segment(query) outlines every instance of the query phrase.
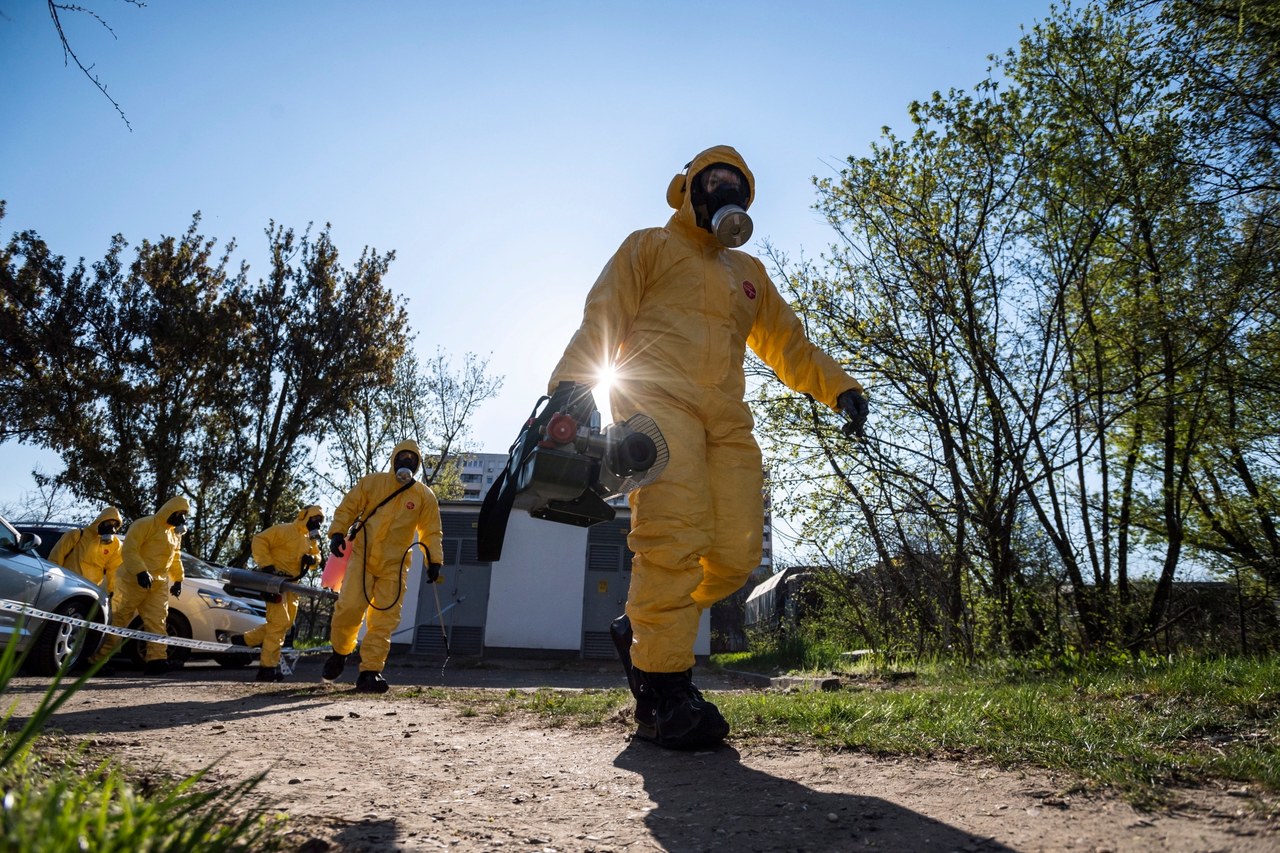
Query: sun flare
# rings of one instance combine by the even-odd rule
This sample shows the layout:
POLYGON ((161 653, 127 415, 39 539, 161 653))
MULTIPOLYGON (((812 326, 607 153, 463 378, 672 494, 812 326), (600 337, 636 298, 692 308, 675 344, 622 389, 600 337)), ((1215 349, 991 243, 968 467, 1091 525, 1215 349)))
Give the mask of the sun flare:
POLYGON ((601 368, 596 375, 596 382, 593 389, 593 394, 596 404, 606 424, 610 422, 610 392, 613 385, 618 379, 617 370, 610 365, 601 368))

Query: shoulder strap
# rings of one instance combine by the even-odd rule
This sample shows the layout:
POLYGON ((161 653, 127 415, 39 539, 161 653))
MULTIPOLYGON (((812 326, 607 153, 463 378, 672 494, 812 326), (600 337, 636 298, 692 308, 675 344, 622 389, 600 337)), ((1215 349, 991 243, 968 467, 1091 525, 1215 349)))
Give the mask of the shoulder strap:
POLYGON ((370 510, 368 514, 361 519, 357 520, 350 531, 348 538, 353 539, 356 534, 366 525, 368 521, 377 510, 389 502, 411 486, 415 481, 410 479, 390 494, 370 510))

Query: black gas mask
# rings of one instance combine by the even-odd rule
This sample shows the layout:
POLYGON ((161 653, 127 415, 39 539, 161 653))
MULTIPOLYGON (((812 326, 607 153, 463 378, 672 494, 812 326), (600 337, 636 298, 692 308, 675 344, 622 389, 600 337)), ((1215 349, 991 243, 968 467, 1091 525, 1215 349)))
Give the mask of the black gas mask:
POLYGON ((418 468, 419 460, 417 455, 409 451, 403 451, 396 455, 393 466, 396 478, 401 483, 407 483, 412 480, 418 468))
POLYGON ((746 243, 752 232, 752 222, 745 208, 749 201, 748 183, 741 170, 729 164, 717 163, 705 168, 696 174, 691 181, 691 202, 697 225, 714 235, 721 244, 729 248, 736 248, 746 243))
POLYGON ((187 523, 186 514, 181 512, 175 512, 170 515, 166 521, 169 525, 173 526, 174 530, 179 536, 184 535, 187 529, 187 523))
POLYGON ((307 520, 306 527, 310 539, 317 541, 321 539, 320 529, 323 522, 323 516, 312 516, 307 520))
POLYGON ((98 525, 97 531, 103 544, 108 544, 114 541, 120 525, 118 521, 112 520, 106 520, 98 525))

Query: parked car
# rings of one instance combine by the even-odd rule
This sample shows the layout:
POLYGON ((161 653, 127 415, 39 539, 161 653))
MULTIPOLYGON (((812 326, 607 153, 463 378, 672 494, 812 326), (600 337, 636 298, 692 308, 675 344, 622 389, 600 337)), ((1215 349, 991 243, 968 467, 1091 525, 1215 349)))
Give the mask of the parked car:
MULTIPOLYGON (((0 517, 0 598, 20 602, 37 609, 70 617, 105 622, 106 597, 98 587, 72 572, 68 572, 42 558, 37 551, 43 545, 41 537, 21 531, 0 517)), ((0 642, 8 643, 16 634, 19 651, 27 654, 24 666, 28 672, 38 675, 54 675, 60 668, 73 666, 84 652, 82 637, 86 629, 64 623, 32 618, 7 611, 0 611, 0 642)))
MULTIPOLYGON (((260 598, 228 594, 223 588, 220 568, 183 551, 181 555, 184 571, 181 596, 169 596, 167 632, 170 636, 213 642, 228 642, 231 635, 245 633, 265 623, 266 603, 260 598)), ((200 652, 177 646, 168 646, 168 658, 172 666, 180 666, 188 660, 210 657, 222 666, 233 668, 246 666, 255 659, 249 654, 200 652)), ((69 530, 76 529, 74 525, 45 523, 41 524, 17 524, 18 530, 38 535, 42 541, 38 549, 47 557, 59 537, 69 530)), ((143 662, 144 644, 129 639, 119 654, 139 665, 143 662)), ((129 627, 142 629, 141 617, 134 619, 129 627)))

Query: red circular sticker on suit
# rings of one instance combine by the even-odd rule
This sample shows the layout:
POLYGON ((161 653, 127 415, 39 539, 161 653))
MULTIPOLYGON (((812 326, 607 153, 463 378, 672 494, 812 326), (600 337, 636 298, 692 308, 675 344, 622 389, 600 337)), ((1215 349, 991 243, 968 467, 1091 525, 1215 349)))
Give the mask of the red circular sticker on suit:
POLYGON ((410 510, 411 510, 415 508, 415 504, 411 501, 406 503, 406 508, 410 510))
POLYGON ((748 280, 744 280, 742 283, 742 290, 748 298, 754 300, 756 297, 756 290, 754 285, 748 280))

